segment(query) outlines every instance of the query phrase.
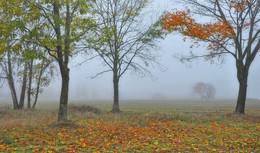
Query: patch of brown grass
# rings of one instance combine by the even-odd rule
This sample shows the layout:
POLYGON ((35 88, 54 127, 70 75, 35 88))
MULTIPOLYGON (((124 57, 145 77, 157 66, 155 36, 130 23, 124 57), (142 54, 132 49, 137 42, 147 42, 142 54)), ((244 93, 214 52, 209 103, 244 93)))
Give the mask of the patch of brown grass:
POLYGON ((19 125, 22 126, 34 126, 35 124, 36 123, 49 122, 53 121, 54 117, 55 119, 57 115, 57 112, 55 111, 51 111, 33 110, 26 110, 28 109, 20 110, 14 110, 8 109, 10 110, 5 110, 3 111, 4 113, 0 119, 0 126, 5 127, 11 127, 19 125))
POLYGON ((78 112, 82 113, 89 112, 96 114, 101 114, 101 111, 97 108, 92 106, 84 105, 78 105, 72 104, 70 105, 69 106, 69 111, 78 112))

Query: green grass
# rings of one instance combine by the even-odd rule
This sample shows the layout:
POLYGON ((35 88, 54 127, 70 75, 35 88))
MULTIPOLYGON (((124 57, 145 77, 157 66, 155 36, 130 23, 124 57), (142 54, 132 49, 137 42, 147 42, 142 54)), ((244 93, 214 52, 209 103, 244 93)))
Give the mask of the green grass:
POLYGON ((214 106, 199 104, 195 107, 180 103, 164 102, 159 103, 145 101, 142 103, 134 102, 129 103, 123 101, 121 107, 122 112, 115 114, 111 113, 111 104, 105 102, 100 104, 94 103, 90 104, 92 107, 81 105, 72 105, 68 112, 69 123, 56 123, 57 115, 57 107, 42 106, 34 110, 22 110, 16 111, 9 109, 0 109, 0 152, 260 152, 260 110, 257 103, 252 103, 254 107, 248 107, 246 110, 246 115, 239 115, 233 114, 233 104, 225 105, 220 105, 214 106), (59 125, 66 125, 64 128, 59 125))

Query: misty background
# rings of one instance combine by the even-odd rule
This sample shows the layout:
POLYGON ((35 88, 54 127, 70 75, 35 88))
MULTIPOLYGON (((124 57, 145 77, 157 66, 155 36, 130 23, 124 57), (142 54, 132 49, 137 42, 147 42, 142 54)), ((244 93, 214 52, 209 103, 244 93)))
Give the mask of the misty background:
MULTIPOLYGON (((162 56, 158 58, 160 63, 165 66, 165 70, 160 69, 157 67, 149 67, 149 70, 153 73, 153 78, 145 77, 141 77, 128 71, 122 78, 119 84, 120 100, 135 100, 154 99, 156 98, 164 100, 175 99, 200 99, 200 95, 196 94, 193 90, 194 85, 198 82, 203 82, 212 84, 216 90, 215 99, 233 99, 237 98, 239 84, 236 77, 235 60, 229 56, 225 56, 225 60, 222 64, 216 60, 215 63, 201 59, 195 61, 191 63, 182 63, 176 58, 173 56, 189 55, 191 50, 195 53, 201 53, 206 51, 207 45, 206 43, 200 43, 201 47, 191 49, 190 47, 192 43, 188 41, 184 42, 182 36, 173 32, 167 36, 165 40, 158 41, 159 51, 162 56)), ((105 69, 101 60, 95 59, 79 65, 79 64, 89 57, 81 55, 71 60, 70 67, 70 82, 69 101, 76 101, 103 100, 113 100, 113 94, 112 73, 106 73, 91 80, 90 77, 105 69)), ((248 81, 248 98, 260 99, 260 57, 258 53, 250 69, 248 81)), ((61 82, 58 66, 57 69, 57 73, 50 84, 39 97, 39 103, 47 101, 59 101, 61 82)), ((162 13, 165 8, 169 10, 180 6, 173 5, 172 0, 154 0, 153 8, 157 10, 157 14, 162 13)), ((7 84, 6 82, 0 90, 0 102, 11 102, 11 95, 7 84)))

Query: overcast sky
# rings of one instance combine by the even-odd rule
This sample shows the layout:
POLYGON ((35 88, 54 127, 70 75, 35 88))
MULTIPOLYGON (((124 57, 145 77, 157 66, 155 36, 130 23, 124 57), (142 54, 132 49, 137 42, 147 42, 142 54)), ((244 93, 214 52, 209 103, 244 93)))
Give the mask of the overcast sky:
MULTIPOLYGON (((154 75, 154 79, 148 78, 142 78, 130 73, 125 74, 120 81, 120 99, 149 99, 153 97, 153 95, 159 93, 169 99, 183 99, 198 98, 200 97, 193 92, 193 86, 198 82, 203 82, 212 84, 216 89, 216 98, 222 99, 231 98, 236 98, 238 91, 238 82, 236 76, 236 70, 234 61, 231 57, 227 56, 224 64, 212 64, 208 61, 201 60, 191 63, 182 63, 172 56, 177 54, 184 55, 188 55, 191 50, 190 47, 191 43, 182 41, 183 37, 181 35, 173 34, 169 34, 166 39, 159 42, 160 50, 162 56, 159 61, 165 66, 167 67, 167 71, 162 71, 158 69, 150 69, 154 75)), ((83 59, 78 58, 73 60, 70 66, 71 70, 70 91, 69 99, 74 100, 97 99, 113 99, 113 93, 112 74, 110 73, 105 74, 94 79, 89 79, 89 77, 94 75, 104 68, 101 61, 93 60, 80 67, 76 64, 83 59)), ((251 67, 249 74, 248 91, 248 98, 260 98, 260 55, 257 56, 251 67)), ((61 80, 59 74, 55 80, 45 91, 40 97, 39 101, 52 100, 59 100, 60 88, 61 80)), ((163 10, 163 8, 171 8, 171 4, 170 0, 155 0, 154 6, 159 10, 163 10)), ((192 50, 195 52, 202 52, 206 50, 206 44, 202 44, 202 47, 192 50)))

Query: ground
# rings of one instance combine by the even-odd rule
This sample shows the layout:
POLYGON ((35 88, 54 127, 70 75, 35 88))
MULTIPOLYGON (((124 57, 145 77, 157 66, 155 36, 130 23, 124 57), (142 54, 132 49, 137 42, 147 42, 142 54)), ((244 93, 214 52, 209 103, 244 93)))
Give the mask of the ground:
POLYGON ((68 114, 69 122, 56 123, 57 115, 57 108, 52 106, 43 105, 34 110, 24 110, 14 111, 3 105, 0 111, 0 152, 260 152, 260 105, 259 101, 252 101, 247 103, 246 115, 240 116, 232 113, 234 109, 233 102, 224 101, 214 101, 210 102, 186 101, 132 101, 122 102, 121 108, 122 112, 115 114, 110 112, 111 105, 105 102, 101 103, 91 102, 83 104, 71 105, 68 114))

